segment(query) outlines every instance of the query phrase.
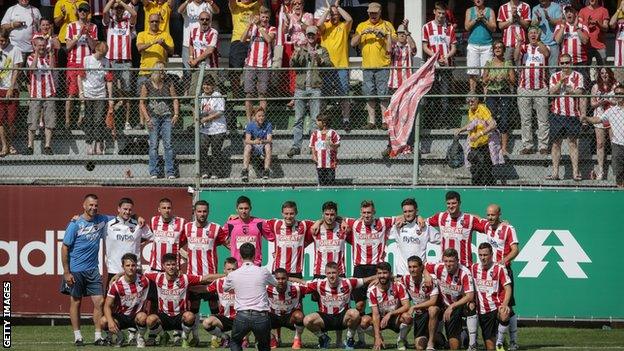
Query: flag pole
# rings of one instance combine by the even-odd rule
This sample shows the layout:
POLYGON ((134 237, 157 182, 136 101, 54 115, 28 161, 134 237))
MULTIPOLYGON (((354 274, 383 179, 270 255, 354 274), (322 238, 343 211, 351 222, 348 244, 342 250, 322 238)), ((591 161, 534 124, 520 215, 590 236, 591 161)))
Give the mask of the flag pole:
POLYGON ((418 186, 420 155, 420 112, 421 110, 419 105, 415 118, 414 125, 414 140, 413 153, 414 157, 413 161, 412 178, 412 186, 418 186))

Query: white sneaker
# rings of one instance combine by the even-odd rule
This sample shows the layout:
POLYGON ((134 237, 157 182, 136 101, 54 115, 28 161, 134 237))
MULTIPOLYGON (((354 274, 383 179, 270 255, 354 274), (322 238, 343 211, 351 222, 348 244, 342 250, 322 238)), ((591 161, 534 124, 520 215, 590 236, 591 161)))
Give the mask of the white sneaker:
POLYGON ((152 179, 158 179, 158 176, 157 175, 153 175, 149 177, 152 179))
POLYGON ((508 349, 510 351, 515 351, 519 349, 519 347, 517 343, 515 342, 511 342, 508 349))
POLYGON ((209 177, 209 175, 207 174, 202 174, 201 177, 203 179, 208 179, 209 177))
POLYGON ((145 348, 146 345, 144 337, 142 335, 138 335, 136 339, 136 344, 137 348, 145 348))
POLYGON ((131 130, 133 129, 132 125, 128 122, 126 122, 124 128, 124 130, 131 130))
POLYGON ((218 179, 218 176, 216 175, 211 175, 210 179, 214 179, 212 180, 218 179))
POLYGON ((172 180, 172 179, 176 179, 176 176, 172 175, 169 175, 167 178, 167 179, 172 180))

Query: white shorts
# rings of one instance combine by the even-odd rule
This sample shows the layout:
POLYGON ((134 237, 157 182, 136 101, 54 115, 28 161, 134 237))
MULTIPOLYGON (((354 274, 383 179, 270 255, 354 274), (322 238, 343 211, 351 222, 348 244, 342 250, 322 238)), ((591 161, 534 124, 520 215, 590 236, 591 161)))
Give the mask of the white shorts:
MULTIPOLYGON (((467 49, 467 67, 481 67, 485 66, 486 62, 493 58, 492 45, 480 45, 468 44, 467 49)), ((466 71, 468 75, 482 75, 482 70, 474 68, 470 68, 466 71)))

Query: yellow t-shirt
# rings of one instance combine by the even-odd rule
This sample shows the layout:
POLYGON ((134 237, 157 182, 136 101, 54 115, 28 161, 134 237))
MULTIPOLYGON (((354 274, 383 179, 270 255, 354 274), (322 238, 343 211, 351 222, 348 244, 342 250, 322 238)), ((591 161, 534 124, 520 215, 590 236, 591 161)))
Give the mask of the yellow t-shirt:
MULTIPOLYGON (((158 62, 166 63, 168 59, 168 55, 165 49, 161 45, 155 44, 146 49, 141 53, 140 68, 152 68, 158 62)), ((164 39, 165 44, 172 47, 175 45, 171 36, 168 32, 160 32, 156 34, 152 34, 148 31, 143 31, 138 34, 137 39, 137 46, 140 44, 148 44, 160 38, 164 39)), ((146 75, 152 73, 149 71, 145 71, 141 70, 138 75, 146 75)))
MULTIPOLYGON (((472 136, 474 136, 484 131, 486 127, 483 123, 478 123, 475 128, 474 128, 468 133, 469 137, 469 143, 471 148, 477 148, 488 144, 489 140, 489 136, 485 134, 481 136, 474 141, 470 141, 472 136)), ((476 110, 474 112, 469 109, 468 113, 468 117, 469 123, 476 119, 491 122, 492 120, 492 116, 490 111, 484 103, 479 103, 476 110)))
POLYGON ((351 29, 351 22, 341 22, 334 26, 331 21, 327 21, 322 25, 324 29, 321 39, 321 45, 327 49, 331 61, 334 67, 341 68, 345 68, 349 66, 349 33, 351 29))
MULTIPOLYGON (((386 49, 386 37, 381 38, 373 33, 368 33, 361 36, 360 41, 360 46, 362 54, 362 67, 367 68, 388 67, 391 63, 391 59, 389 54, 386 49)), ((381 19, 377 24, 373 24, 368 20, 359 24, 356 29, 356 33, 360 34, 367 29, 371 28, 377 30, 383 30, 386 34, 389 30, 395 38, 397 36, 393 25, 389 22, 381 19)))
POLYGON ((160 24, 159 29, 161 32, 165 32, 170 33, 169 26, 170 19, 172 10, 168 2, 164 2, 163 4, 159 4, 155 1, 149 3, 144 9, 145 14, 144 25, 145 30, 149 30, 149 19, 150 15, 155 14, 160 14, 162 18, 160 24))
POLYGON ((61 43, 66 43, 66 38, 67 26, 71 23, 78 20, 78 15, 77 10, 79 5, 84 2, 88 4, 88 2, 83 0, 58 0, 54 7, 53 16, 54 18, 58 17, 62 15, 61 9, 64 4, 65 10, 65 15, 62 23, 58 33, 58 38, 61 43))
POLYGON ((231 41, 240 41, 243 34, 249 23, 249 19, 250 15, 254 14, 258 14, 261 6, 261 1, 255 1, 249 4, 245 4, 237 0, 231 8, 230 7, 233 27, 231 41))

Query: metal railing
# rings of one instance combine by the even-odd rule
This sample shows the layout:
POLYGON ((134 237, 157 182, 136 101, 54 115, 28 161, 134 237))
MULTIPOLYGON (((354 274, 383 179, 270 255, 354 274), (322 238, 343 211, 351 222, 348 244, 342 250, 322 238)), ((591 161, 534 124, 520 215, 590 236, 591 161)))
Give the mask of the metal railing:
MULTIPOLYGON (((164 169, 162 136, 154 137, 154 129, 147 128, 139 110, 140 98, 136 84, 138 68, 129 71, 133 86, 126 92, 114 77, 113 118, 108 128, 101 128, 107 114, 87 116, 81 106, 108 99, 82 99, 78 96, 67 97, 67 69, 54 69, 57 95, 44 99, 30 98, 28 87, 29 68, 19 69, 20 93, 2 100, 3 107, 17 104, 15 121, 11 124, 2 116, 12 149, 6 148, 7 155, 0 159, 0 177, 2 183, 70 183, 188 185, 216 187, 317 185, 317 176, 309 146, 310 131, 315 129, 314 116, 310 117, 308 103, 329 117, 331 126, 341 136, 334 186, 378 185, 406 186, 421 185, 580 186, 614 186, 615 180, 610 167, 610 131, 573 119, 551 121, 550 107, 556 96, 546 91, 519 91, 516 84, 506 84, 500 94, 484 93, 481 78, 475 93, 469 93, 466 67, 437 68, 435 85, 421 102, 414 127, 412 152, 398 155, 387 154, 388 137, 383 125, 380 102, 388 103, 393 89, 377 94, 361 68, 349 68, 347 76, 331 68, 320 68, 307 75, 314 88, 295 89, 298 71, 304 85, 307 70, 286 68, 257 71, 269 73, 265 95, 244 94, 249 69, 197 69, 167 68, 167 81, 174 86, 180 106, 180 120, 171 130, 171 145, 174 156, 173 171, 164 169), (507 131, 507 153, 495 157, 487 150, 488 140, 483 138, 471 147, 464 134, 459 140, 466 154, 465 160, 491 168, 486 184, 476 182, 469 166, 450 168, 446 153, 455 139, 455 130, 468 124, 468 105, 466 97, 479 97, 493 114, 498 126, 487 135, 493 139, 507 131), (266 104, 266 118, 274 126, 268 179, 264 179, 264 157, 259 149, 252 147, 248 181, 243 181, 241 174, 245 157, 244 130, 248 122, 245 101, 254 106, 266 104), (191 82, 202 82, 208 77, 215 82, 215 89, 224 96, 227 130, 221 152, 206 151, 207 138, 202 129, 202 83, 191 87, 191 82), (568 134, 578 137, 578 170, 573 165, 568 142, 563 142, 560 167, 555 171, 552 166, 552 143, 568 134), (52 120, 39 112, 36 125, 28 123, 32 100, 40 105, 49 100, 56 110, 56 127, 46 132, 45 123, 52 120), (298 154, 289 153, 293 147, 293 130, 304 106, 303 140, 298 154), (153 162, 151 174, 149 164, 150 139, 160 141, 158 156, 153 162), (103 145, 102 152, 89 143, 95 129, 103 145), (32 154, 28 146, 28 129, 35 133, 32 154), (52 132, 51 152, 45 148, 46 134, 52 132), (560 123, 544 136, 545 124, 560 123), (372 115, 374 110, 374 125, 368 123, 372 115), (71 123, 64 129, 66 116, 71 123), (78 119, 87 124, 76 125, 78 119), (564 134, 556 135, 555 128, 564 134), (219 161, 210 161, 218 155, 219 161)), ((586 83, 584 93, 573 96, 587 106, 586 115, 594 116, 591 99, 606 97, 591 94, 591 86, 586 83)), ((587 80, 598 76, 601 67, 590 67, 584 74, 587 80)), ((513 67, 516 77, 523 67, 513 67)), ((159 100, 174 101, 170 95, 159 100)), ((621 68, 614 68, 619 79, 621 68)), ((612 130, 623 124, 612 124, 612 130)), ((384 88, 381 81, 375 88, 384 88)))

